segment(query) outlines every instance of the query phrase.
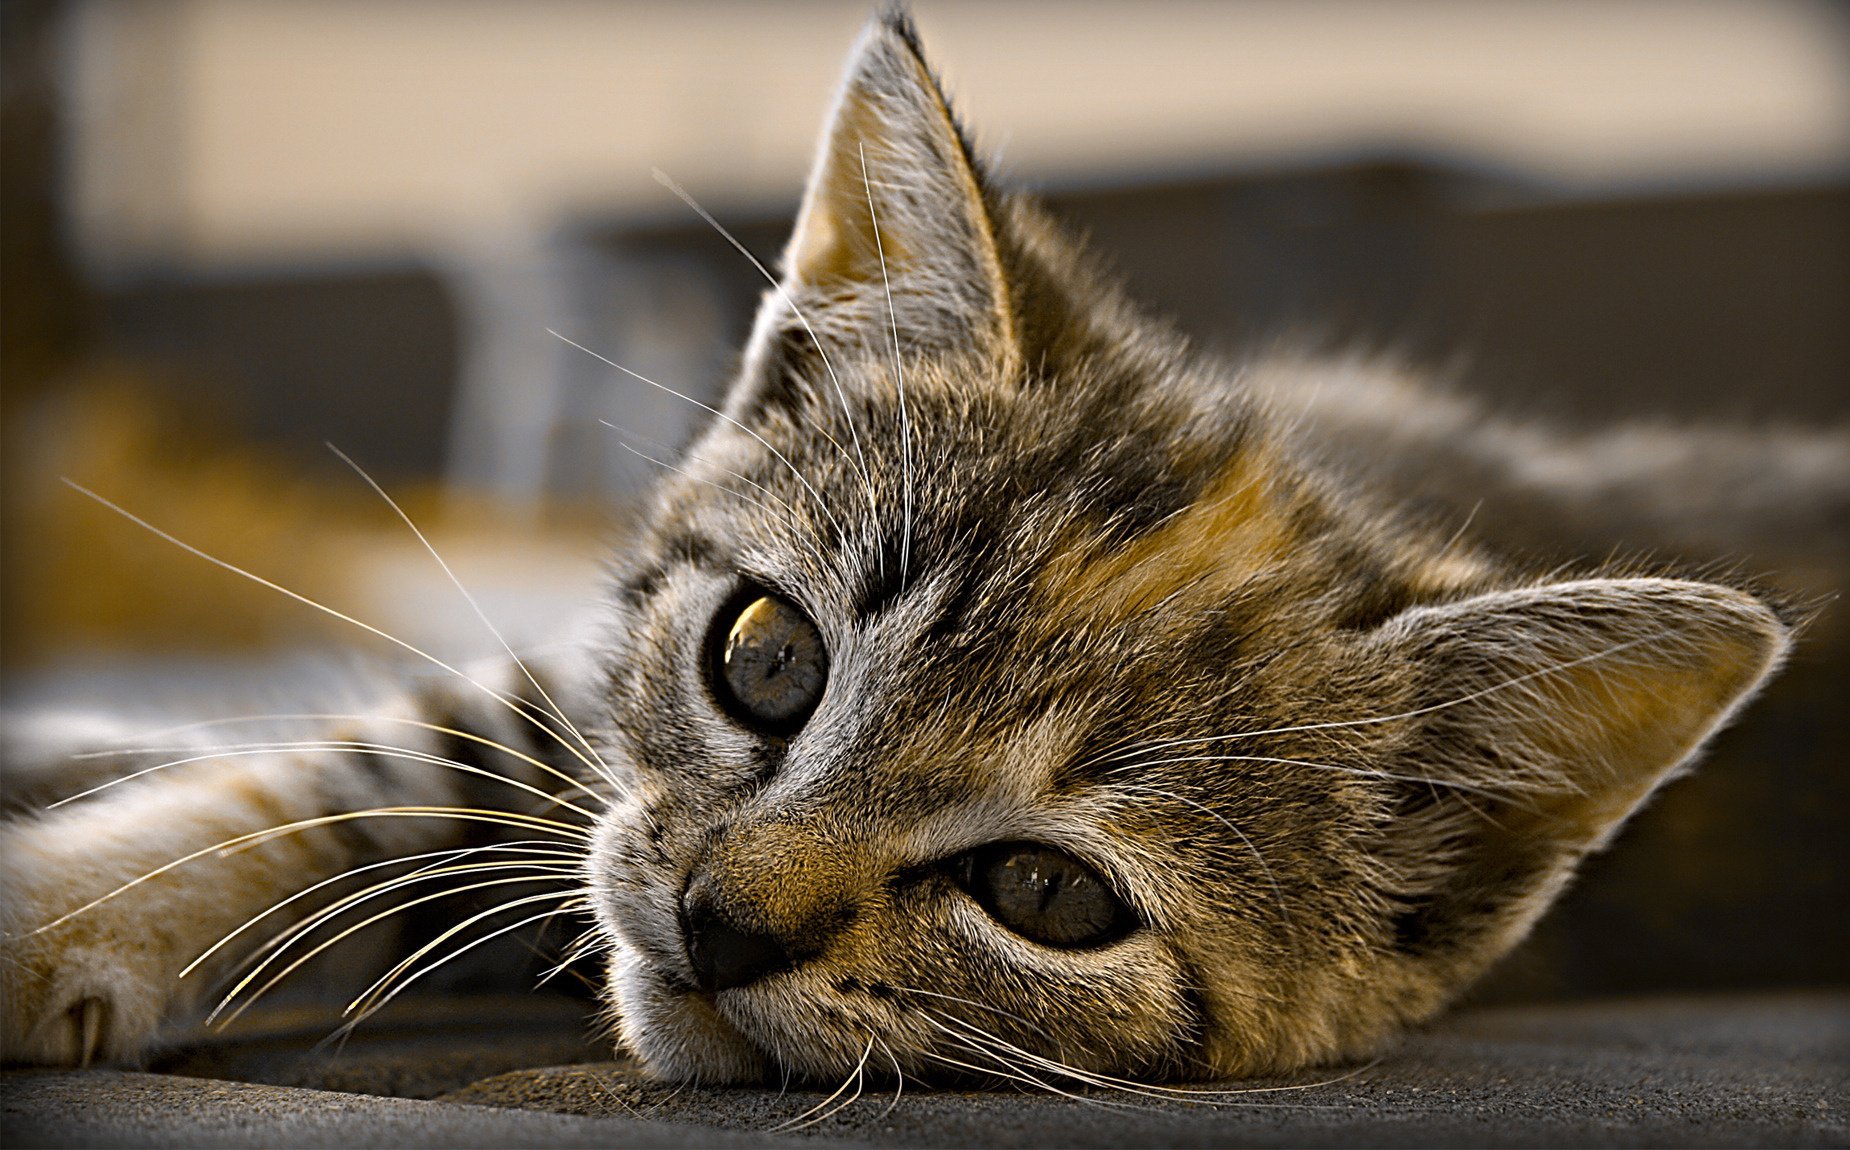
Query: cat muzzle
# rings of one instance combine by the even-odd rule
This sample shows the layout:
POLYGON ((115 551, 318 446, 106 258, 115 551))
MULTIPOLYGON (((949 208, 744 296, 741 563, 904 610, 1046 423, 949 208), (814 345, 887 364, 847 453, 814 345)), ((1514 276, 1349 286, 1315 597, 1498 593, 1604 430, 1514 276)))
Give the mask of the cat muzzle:
POLYGON ((711 898, 695 895, 683 901, 682 926, 688 956, 697 984, 702 991, 711 993, 748 985, 768 975, 790 969, 796 964, 790 952, 776 936, 742 926, 730 920, 711 898))

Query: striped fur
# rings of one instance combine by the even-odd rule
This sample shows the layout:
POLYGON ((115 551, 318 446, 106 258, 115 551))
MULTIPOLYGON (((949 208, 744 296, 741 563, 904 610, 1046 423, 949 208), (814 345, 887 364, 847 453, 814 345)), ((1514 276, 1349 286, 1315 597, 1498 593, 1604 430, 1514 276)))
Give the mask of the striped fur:
MULTIPOLYGON (((573 712, 612 778, 585 781, 599 804, 578 882, 611 952, 608 996, 621 1041, 663 1077, 716 1082, 783 1074, 835 1079, 868 1062, 927 1078, 969 1068, 1019 1080, 1216 1077, 1282 1070, 1363 1053, 1442 1005, 1522 936, 1575 869, 1767 679, 1785 654, 1797 619, 1755 590, 1637 570, 1530 571, 1397 512, 1394 469, 1369 468, 1362 406, 1310 402, 1319 373, 1367 377, 1371 368, 1278 361, 1234 370, 1198 359, 1170 329, 1139 314, 1034 205, 991 187, 929 74, 905 18, 887 15, 862 38, 831 120, 777 290, 767 293, 735 388, 616 559, 597 673, 575 679, 573 712), (723 714, 705 677, 714 617, 746 584, 777 591, 816 621, 831 656, 828 687, 815 713, 789 737, 758 736, 723 714), (1138 928, 1106 945, 1062 950, 1032 943, 993 921, 945 872, 946 859, 1012 840, 1054 846, 1088 863, 1134 913, 1138 928), (693 874, 754 927, 801 944, 793 969, 712 994, 695 990, 681 910, 693 874)), ((373 859, 461 843, 453 821, 338 824, 175 871, 41 934, 19 930, 218 838, 370 805, 477 806, 494 800, 480 777, 417 763, 369 766, 352 755, 272 755, 146 783, 7 828, 12 877, 6 1056, 54 1062, 133 1055, 171 1001, 173 972, 227 929, 308 882, 373 859)), ((540 745, 490 710, 457 717, 532 755, 540 745)), ((463 746, 400 730, 389 739, 504 771, 463 746)), ((1813 452, 1831 491, 1849 471, 1841 436, 1813 452)), ((1444 402, 1395 391, 1410 417, 1444 402)), ((1455 445, 1495 424, 1456 418, 1455 445)))

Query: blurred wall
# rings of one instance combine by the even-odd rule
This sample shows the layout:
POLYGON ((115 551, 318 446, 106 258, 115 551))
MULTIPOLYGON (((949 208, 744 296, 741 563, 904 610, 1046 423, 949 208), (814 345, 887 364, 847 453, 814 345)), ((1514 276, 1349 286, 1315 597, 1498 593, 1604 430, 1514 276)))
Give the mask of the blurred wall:
MULTIPOLYGON (((868 0, 775 4, 453 0, 83 0, 70 27, 73 205, 83 250, 99 263, 275 261, 474 244, 548 225, 562 210, 663 213, 676 207, 649 177, 658 166, 707 199, 739 205, 786 198, 799 181, 846 48, 874 5, 868 0)), ((1452 156, 1582 188, 1756 182, 1842 169, 1850 152, 1850 26, 1840 5, 1769 0, 1544 0, 1498 3, 1452 0, 1149 3, 919 0, 915 12, 934 58, 986 143, 1017 177, 1065 182, 1213 168, 1235 160, 1272 166, 1381 146, 1452 156)))

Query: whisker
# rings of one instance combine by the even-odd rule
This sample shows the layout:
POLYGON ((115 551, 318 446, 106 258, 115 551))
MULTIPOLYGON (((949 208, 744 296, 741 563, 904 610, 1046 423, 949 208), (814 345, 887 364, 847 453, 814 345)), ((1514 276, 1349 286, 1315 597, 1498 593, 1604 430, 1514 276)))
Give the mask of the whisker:
POLYGON ((1224 755, 1193 755, 1151 760, 1142 760, 1112 768, 1107 774, 1118 774, 1150 767, 1182 763, 1226 762, 1250 762, 1301 767, 1396 782, 1412 783, 1449 789, 1507 802, 1512 800, 1510 793, 1459 781, 1404 774, 1375 769, 1272 756, 1224 755))
MULTIPOLYGON (((482 691, 531 723, 556 741, 595 774, 598 766, 560 737, 551 727, 537 722, 509 696, 492 688, 441 659, 386 631, 207 552, 186 542, 75 481, 65 477, 63 482, 71 488, 180 549, 221 569, 242 577, 384 640, 449 673, 482 691)), ((606 782, 621 794, 628 790, 614 778, 605 778, 606 782)))
POLYGON ((893 989, 903 993, 927 996, 977 1008, 1005 1017, 1029 1027, 1035 1025, 1026 1018, 990 1004, 963 997, 906 986, 893 984, 893 989))
POLYGON ((589 990, 596 991, 601 988, 596 983, 570 968, 602 950, 610 949, 614 944, 602 935, 595 924, 583 930, 573 941, 559 949, 557 963, 540 974, 535 983, 536 987, 545 985, 563 973, 569 973, 589 990))
POLYGON ((1464 537, 1478 513, 1484 505, 1484 500, 1479 498, 1459 526, 1438 550, 1437 555, 1448 555, 1464 537))
POLYGON ((684 400, 712 414, 742 431, 770 451, 798 480, 815 500, 819 509, 828 520, 838 536, 845 537, 846 533, 819 492, 805 475, 778 449, 753 430, 727 414, 685 394, 642 375, 596 352, 549 327, 547 333, 615 369, 638 380, 684 400))
MULTIPOLYGON (((344 1025, 337 1033, 343 1037, 387 1005, 402 992, 422 978, 473 949, 534 923, 580 906, 565 904, 516 921, 471 941, 443 958, 421 969, 406 979, 377 1003, 344 1025)), ((504 904, 495 910, 499 912, 534 903, 574 895, 570 890, 532 896, 504 904)))
MULTIPOLYGON (((222 1009, 296 944, 361 903, 437 878, 463 878, 474 875, 495 875, 501 871, 537 871, 541 875, 562 876, 561 867, 544 863, 479 862, 466 865, 441 865, 436 862, 351 893, 317 911, 299 923, 292 923, 258 947, 228 974, 228 981, 244 976, 217 1006, 222 1009)), ((292 965, 262 989, 266 989, 317 954, 363 927, 429 900, 445 899, 462 891, 450 886, 428 898, 400 904, 326 942, 292 965)), ((520 882, 518 875, 506 882, 520 882)))
MULTIPOLYGON (((834 1114, 838 1110, 829 1110, 825 1113, 818 1114, 846 1092, 850 1083, 858 1081, 873 1047, 873 1039, 871 1034, 859 1064, 855 1070, 850 1072, 836 1090, 820 1102, 796 1116, 770 1128, 767 1133, 779 1133, 788 1130, 800 1129, 817 1124, 834 1114), (812 1115, 817 1115, 813 1120, 803 1121, 812 1115)), ((858 1088, 855 1097, 859 1096, 858 1088)))
POLYGON ((480 822, 551 833, 577 839, 588 844, 591 836, 582 828, 542 817, 509 811, 494 811, 482 808, 428 806, 400 806, 365 809, 314 817, 243 834, 200 849, 162 865, 28 932, 24 937, 31 937, 52 929, 143 884, 186 864, 211 854, 242 852, 270 839, 361 818, 451 818, 467 822, 480 822))
POLYGON ((864 145, 857 144, 872 229, 874 235, 891 322, 893 359, 898 395, 898 409, 901 427, 903 510, 902 519, 901 586, 905 585, 908 570, 912 521, 913 493, 911 473, 910 428, 896 314, 871 183, 868 176, 864 145))
MULTIPOLYGON (((824 556, 806 539, 806 533, 800 530, 800 517, 790 503, 760 483, 737 471, 687 451, 682 457, 717 469, 755 489, 782 509, 789 532, 788 538, 802 546, 820 562, 824 556)), ((692 480, 755 504, 776 515, 772 508, 738 491, 699 477, 674 464, 643 452, 628 443, 619 441, 620 446, 643 459, 682 475, 692 480)), ((643 435, 605 419, 598 419, 601 424, 622 434, 641 439, 673 452, 676 448, 654 437, 643 435)))
MULTIPOLYGON (((307 962, 365 928, 420 905, 488 888, 541 881, 557 881, 559 875, 543 873, 491 879, 430 893, 387 908, 344 928, 299 956, 268 979, 224 1019, 228 1026, 278 984, 307 962)), ((205 1025, 213 1025, 224 1011, 285 952, 285 948, 278 948, 236 984, 205 1019, 205 1025)), ((482 870, 509 868, 523 864, 503 864, 479 865, 482 870)), ((297 931, 295 939, 305 937, 306 931, 297 931)), ((573 892, 554 892, 561 898, 573 892)), ((328 918, 318 915, 316 925, 328 918)), ((528 867, 536 867, 542 864, 524 864, 528 867)))
POLYGON ((1280 885, 1263 855, 1249 837, 1237 826, 1223 815, 1202 803, 1170 791, 1143 784, 1114 784, 1116 789, 1140 791, 1168 798, 1196 809, 1217 820, 1236 836, 1257 861, 1273 890, 1282 919, 1289 924, 1290 914, 1280 885))
POLYGON ((895 1090, 894 1097, 875 1119, 876 1124, 884 1120, 899 1105, 903 1095, 905 1080, 905 1074, 896 1055, 889 1044, 876 1036, 870 1035, 879 1044, 893 1068, 895 1075, 895 1090))
POLYGON ((853 416, 838 376, 825 347, 805 314, 781 283, 753 253, 677 183, 658 168, 653 170, 655 179, 678 197, 712 227, 749 261, 791 310, 809 336, 821 359, 833 386, 844 417, 848 423, 871 511, 874 498, 874 487, 853 416))
POLYGON ((1620 643, 1572 660, 1531 671, 1445 701, 1389 715, 1350 720, 1318 722, 1221 735, 1184 738, 1149 744, 1138 745, 1114 755, 1103 756, 1097 761, 1107 762, 1136 753, 1162 750, 1175 746, 1274 736, 1284 734, 1359 727, 1397 722, 1449 709, 1501 691, 1512 689, 1535 679, 1564 672, 1597 660, 1610 657, 1648 641, 1642 638, 1620 643))
MULTIPOLYGON (((946 1021, 965 1027, 968 1038, 967 1048, 975 1052, 983 1046, 991 1046, 991 1056, 999 1058, 1006 1053, 1038 1066, 1055 1075, 1070 1078, 1084 1085, 1157 1101, 1176 1101, 1152 1088, 1124 1080, 1093 1074, 1059 1061, 1035 1054, 985 1031, 956 1019, 941 1015, 946 1021)), ((1069 1097, 1084 1098, 1094 1104, 1115 1108, 1140 1108, 1130 1103, 1079 1095, 1069 1097)), ((1043 1082, 1043 1088, 1054 1089, 1043 1082)))
MULTIPOLYGON (((152 765, 48 804, 46 810, 54 809, 159 771, 203 761, 216 761, 283 752, 328 752, 394 759, 445 767, 504 783, 595 821, 597 814, 565 799, 520 780, 474 765, 424 751, 358 740, 302 740, 285 742, 230 744, 204 751, 196 755, 152 765)), ((543 763, 486 739, 476 740, 497 747, 543 770, 550 770, 543 763)), ((583 789, 580 783, 556 771, 550 771, 577 789, 583 789)), ((464 732, 450 732, 464 738, 473 737, 464 732)))
POLYGON ((812 1124, 819 1124, 850 1108, 859 1101, 863 1094, 865 1083, 865 1071, 876 1038, 870 1032, 869 1040, 857 1065, 854 1074, 855 1085, 853 1094, 842 1102, 814 1119, 812 1124))
POLYGON ((953 1058, 940 1051, 924 1051, 924 1055, 929 1059, 983 1076, 1005 1078, 1078 1103, 1109 1109, 1125 1109, 1123 1104, 1063 1089, 1005 1060, 997 1053, 975 1045, 967 1039, 928 1016, 925 1021, 956 1043, 959 1049, 974 1056, 990 1060, 993 1064, 989 1066, 976 1065, 953 1058))
POLYGON ((1085 1084, 1165 1101, 1179 1101, 1208 1105, 1256 1105, 1251 1103, 1231 1103, 1217 1100, 1235 1096, 1292 1092, 1321 1088, 1350 1079, 1378 1065, 1377 1060, 1352 1069, 1340 1075, 1316 1082, 1260 1087, 1208 1088, 1172 1087, 1134 1081, 1098 1072, 1086 1071, 1026 1050, 966 1021, 927 1008, 925 1013, 962 1029, 975 1040, 996 1044, 1003 1050, 1036 1063, 1055 1073, 1068 1075, 1085 1084))
MULTIPOLYGON (((342 1011, 343 1016, 359 1009, 363 1017, 377 1008, 371 1004, 382 990, 390 986, 417 962, 472 925, 509 909, 548 896, 540 895, 481 911, 448 928, 401 960, 352 1000, 342 1011)), ((405 982, 416 981, 414 976, 405 982)))
POLYGON ((550 712, 576 740, 590 758, 596 760, 596 771, 615 786, 615 776, 593 746, 572 722, 534 675, 528 665, 515 651, 440 553, 400 505, 376 480, 348 455, 332 443, 326 443, 327 447, 346 464, 383 500, 414 535, 468 604, 474 613, 535 690, 550 712))
POLYGON ((571 848, 538 840, 528 840, 520 843, 493 844, 419 853, 357 866, 315 883, 276 902, 221 938, 187 964, 176 977, 184 979, 221 949, 262 920, 305 897, 338 882, 369 871, 430 859, 441 863, 484 852, 497 852, 575 858, 578 852, 571 848))
MULTIPOLYGON (((238 966, 239 970, 270 965, 287 949, 344 913, 375 898, 402 890, 430 880, 517 870, 537 872, 541 875, 569 879, 574 872, 575 862, 537 855, 527 860, 484 860, 458 865, 446 865, 439 860, 348 893, 304 918, 288 925, 262 944, 238 966)), ((460 891, 457 887, 435 893, 432 898, 447 897, 460 891)), ((416 904, 406 902, 387 913, 395 913, 416 904)), ((250 972, 254 978, 259 971, 250 972)))
MULTIPOLYGON (((628 443, 620 440, 618 446, 649 462, 718 491, 736 497, 775 515, 775 510, 769 504, 730 487, 693 475, 685 469, 644 452, 628 443)), ((622 430, 608 421, 600 420, 606 426, 616 430, 622 430)))
MULTIPOLYGON (((224 716, 156 729, 141 733, 143 738, 179 735, 212 727, 253 723, 320 722, 349 722, 367 725, 386 723, 402 725, 471 742, 508 755, 558 779, 591 798, 603 803, 604 798, 577 779, 563 772, 543 760, 481 734, 406 716, 387 714, 297 712, 224 716)), ((173 745, 114 746, 108 749, 74 753, 68 758, 82 760, 149 754, 179 753, 204 749, 196 744, 184 743, 173 745)), ((79 793, 59 802, 67 802, 83 796, 79 793)))
MULTIPOLYGON (((446 865, 437 861, 346 894, 305 918, 287 926, 261 945, 238 966, 238 970, 268 966, 284 951, 319 928, 349 910, 382 895, 392 893, 431 879, 493 873, 508 870, 528 870, 569 878, 576 864, 537 856, 541 861, 486 860, 462 865, 446 865)), ((450 890, 438 894, 442 897, 455 892, 450 890)), ((392 912, 404 909, 413 904, 405 904, 392 912)))

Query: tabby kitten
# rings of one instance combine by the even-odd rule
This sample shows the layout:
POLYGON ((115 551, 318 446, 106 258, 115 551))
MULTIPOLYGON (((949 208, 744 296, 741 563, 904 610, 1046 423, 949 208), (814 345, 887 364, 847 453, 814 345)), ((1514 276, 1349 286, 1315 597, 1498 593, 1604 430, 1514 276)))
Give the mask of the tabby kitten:
POLYGON ((1134 310, 1033 205, 991 187, 943 100, 904 16, 887 14, 865 32, 831 117, 777 286, 766 295, 734 387, 617 557, 608 628, 591 642, 596 668, 417 693, 331 746, 273 745, 164 772, 6 827, 5 1057, 53 1064, 136 1056, 180 993, 180 968, 269 905, 352 867, 455 848, 490 802, 517 825, 499 856, 513 872, 569 881, 530 899, 536 914, 583 906, 608 954, 607 996, 621 1044, 661 1077, 710 1083, 844 1075, 862 1064, 926 1077, 968 1069, 1031 1081, 1062 1073, 1162 1079, 1243 1076, 1360 1055, 1437 1010, 1522 936, 1573 874, 1779 667, 1795 621, 1752 590, 1631 570, 1538 576, 1397 516, 1387 494, 1348 483, 1318 459, 1333 449, 1292 399, 1318 382, 1318 364, 1283 360, 1228 372, 1134 310), (197 855, 72 915, 68 913, 149 871, 197 855))

